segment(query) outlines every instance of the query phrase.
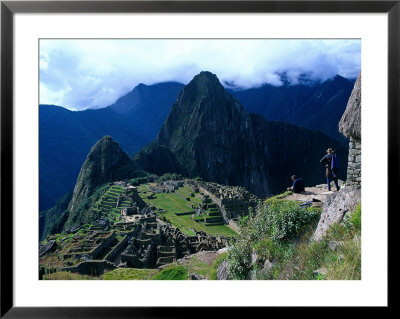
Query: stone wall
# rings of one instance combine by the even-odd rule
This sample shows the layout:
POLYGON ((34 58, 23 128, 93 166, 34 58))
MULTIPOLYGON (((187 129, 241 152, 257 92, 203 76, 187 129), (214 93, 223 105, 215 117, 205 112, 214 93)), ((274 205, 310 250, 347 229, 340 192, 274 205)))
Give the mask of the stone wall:
POLYGON ((112 262, 126 247, 128 243, 128 241, 131 235, 133 235, 133 232, 129 234, 126 234, 124 238, 106 255, 105 260, 112 262))
POLYGON ((105 237, 103 241, 94 249, 88 254, 94 259, 97 259, 99 255, 100 255, 107 249, 112 246, 115 241, 116 241, 116 237, 115 232, 112 232, 109 236, 105 237))
POLYGON ((116 268, 116 266, 112 263, 108 261, 104 260, 89 260, 91 261, 86 261, 82 262, 75 266, 62 268, 61 271, 66 271, 83 274, 85 275, 98 276, 102 275, 105 271, 112 270, 116 268))
POLYGON ((346 185, 361 185, 361 141, 350 136, 349 149, 348 161, 347 176, 346 185))

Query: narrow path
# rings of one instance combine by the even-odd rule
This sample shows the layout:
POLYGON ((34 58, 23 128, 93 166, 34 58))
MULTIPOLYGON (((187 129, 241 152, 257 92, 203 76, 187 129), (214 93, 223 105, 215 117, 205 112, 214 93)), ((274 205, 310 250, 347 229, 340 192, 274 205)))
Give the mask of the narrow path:
POLYGON ((320 201, 324 202, 326 199, 328 195, 333 194, 336 190, 335 186, 331 187, 331 191, 328 191, 327 185, 323 184, 324 185, 319 185, 312 187, 307 187, 305 188, 305 192, 299 193, 293 193, 283 198, 283 199, 287 200, 291 200, 303 202, 310 201, 314 199, 320 200, 320 201))

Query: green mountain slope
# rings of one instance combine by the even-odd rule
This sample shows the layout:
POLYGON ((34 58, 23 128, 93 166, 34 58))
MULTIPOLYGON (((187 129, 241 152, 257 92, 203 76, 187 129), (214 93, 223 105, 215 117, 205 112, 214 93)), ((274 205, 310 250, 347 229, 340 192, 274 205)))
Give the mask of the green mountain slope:
POLYGON ((148 174, 139 167, 137 163, 131 160, 128 156, 110 136, 103 136, 91 149, 84 163, 81 168, 73 193, 65 196, 52 208, 46 211, 41 212, 40 217, 40 237, 43 238, 48 234, 57 233, 75 226, 93 222, 98 218, 102 217, 101 212, 95 213, 92 209, 94 205, 108 190, 112 182, 127 179, 146 176, 148 174))

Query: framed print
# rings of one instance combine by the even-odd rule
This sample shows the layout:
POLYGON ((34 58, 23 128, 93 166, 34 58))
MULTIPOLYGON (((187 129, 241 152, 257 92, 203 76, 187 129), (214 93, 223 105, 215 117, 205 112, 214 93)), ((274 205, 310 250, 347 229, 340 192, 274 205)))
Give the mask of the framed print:
POLYGON ((223 315, 225 307, 389 306, 388 225, 398 172, 399 36, 400 3, 394 1, 49 1, 1 1, 1 317, 50 317, 59 316, 96 317, 187 316, 188 307, 214 307, 215 313, 223 315))

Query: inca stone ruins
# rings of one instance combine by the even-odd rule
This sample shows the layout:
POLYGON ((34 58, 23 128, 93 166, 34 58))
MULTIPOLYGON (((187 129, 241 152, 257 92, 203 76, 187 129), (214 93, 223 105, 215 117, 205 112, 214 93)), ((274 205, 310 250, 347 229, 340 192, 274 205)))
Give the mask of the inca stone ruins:
MULTIPOLYGON (((116 182, 97 203, 94 207, 94 213, 102 213, 109 212, 118 214, 114 222, 102 217, 89 227, 74 226, 69 231, 70 236, 57 243, 54 239, 40 247, 40 257, 47 261, 47 265, 53 265, 53 271, 69 271, 87 275, 98 276, 105 271, 120 267, 137 268, 155 268, 176 262, 176 260, 201 251, 216 251, 228 246, 229 239, 223 236, 213 236, 191 228, 192 235, 185 234, 178 228, 160 219, 156 212, 163 211, 155 207, 149 207, 139 195, 136 187, 124 182, 116 182), (57 250, 62 251, 55 262, 49 256, 57 250)), ((238 187, 223 186, 213 183, 188 181, 168 181, 161 184, 152 184, 148 187, 152 195, 159 193, 170 193, 178 190, 185 185, 191 191, 187 194, 176 194, 181 198, 186 201, 196 196, 202 200, 196 205, 191 205, 187 212, 176 213, 177 216, 190 215, 192 219, 205 225, 224 225, 236 220, 241 216, 247 215, 250 207, 255 207, 259 200, 242 188, 238 187)))

